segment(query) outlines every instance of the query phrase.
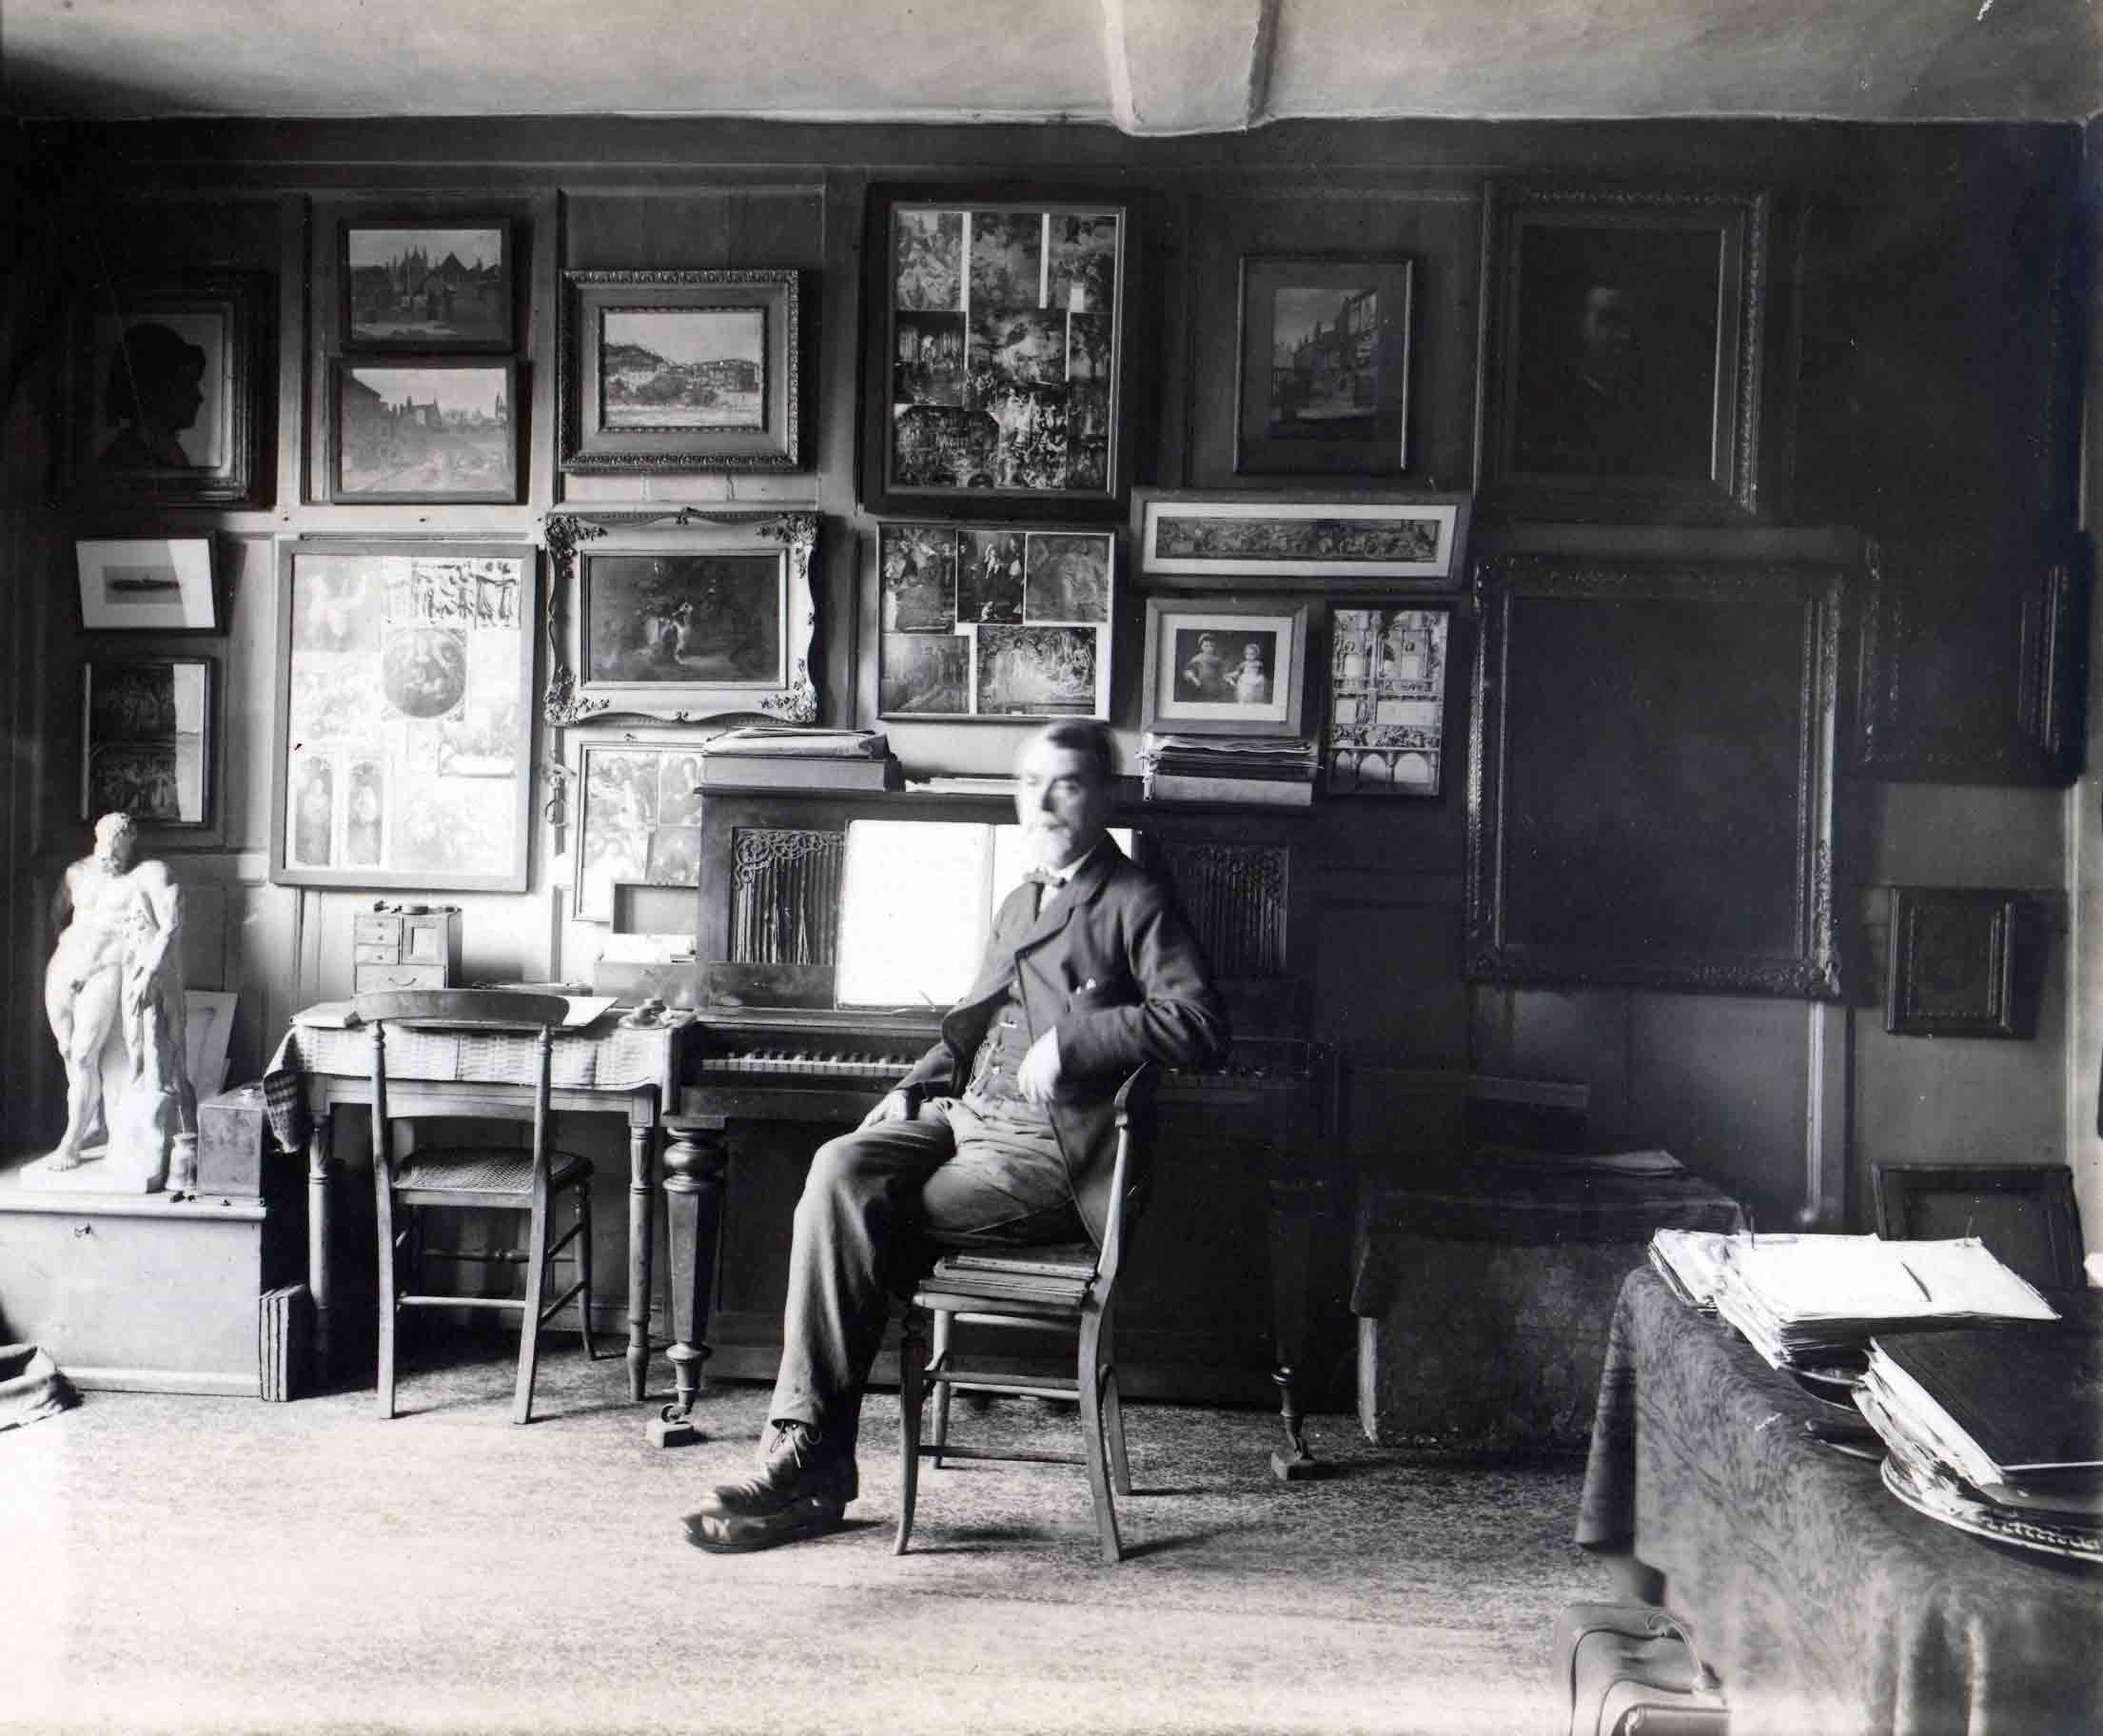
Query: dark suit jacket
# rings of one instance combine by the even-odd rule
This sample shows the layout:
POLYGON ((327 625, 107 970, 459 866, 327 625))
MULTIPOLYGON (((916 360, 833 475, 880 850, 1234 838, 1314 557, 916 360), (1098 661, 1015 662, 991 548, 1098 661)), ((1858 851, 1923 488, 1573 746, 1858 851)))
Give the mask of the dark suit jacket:
POLYGON ((982 965, 971 992, 942 1020, 942 1037, 900 1082, 931 1095, 959 1095, 991 1019, 1018 980, 1028 1040, 1056 1028, 1062 1076, 1050 1111, 1076 1203, 1091 1236, 1101 1241, 1115 1148, 1112 1098, 1124 1077, 1148 1059, 1170 1066, 1199 1066, 1220 1058, 1229 1039, 1226 1015, 1203 955, 1165 883, 1131 861, 1106 837, 1043 915, 1033 914, 1037 888, 1026 882, 1008 897, 996 912, 982 965))

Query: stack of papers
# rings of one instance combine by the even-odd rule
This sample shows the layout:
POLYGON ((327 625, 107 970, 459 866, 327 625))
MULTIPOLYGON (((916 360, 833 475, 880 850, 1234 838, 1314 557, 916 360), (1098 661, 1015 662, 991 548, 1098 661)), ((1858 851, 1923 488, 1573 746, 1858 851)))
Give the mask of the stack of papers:
POLYGON ((1150 733, 1143 740, 1141 765, 1147 800, 1212 800, 1302 806, 1310 805, 1319 752, 1313 741, 1295 737, 1215 737, 1150 733))
POLYGON ((1726 1233, 1661 1228, 1654 1232, 1647 1251, 1650 1263, 1681 1303, 1710 1312, 1715 1312, 1715 1293, 1721 1267, 1734 1237, 1726 1233))
POLYGON ((887 737, 881 731, 832 730, 792 725, 756 725, 730 730, 700 744, 701 755, 758 755, 804 758, 882 759, 888 752, 887 737))

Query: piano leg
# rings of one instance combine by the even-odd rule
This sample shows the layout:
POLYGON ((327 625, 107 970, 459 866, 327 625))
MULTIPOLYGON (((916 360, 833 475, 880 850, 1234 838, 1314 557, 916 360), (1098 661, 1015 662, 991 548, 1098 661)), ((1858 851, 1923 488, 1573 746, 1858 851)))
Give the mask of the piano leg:
POLYGON ((658 1447, 688 1445, 701 1438, 690 1416, 704 1377, 703 1366, 710 1353, 706 1338, 720 1221, 723 1182, 729 1157, 719 1117, 683 1117, 668 1122, 664 1182, 673 1342, 668 1353, 675 1374, 676 1397, 648 1427, 648 1438, 658 1447))
POLYGON ((1272 1176, 1268 1185, 1274 1351, 1279 1362, 1270 1377, 1281 1392, 1281 1416, 1287 1441, 1286 1450, 1271 1453, 1273 1474, 1286 1481, 1300 1480, 1318 1475, 1324 1469, 1306 1445, 1295 1378, 1307 1351, 1308 1289, 1311 1276, 1310 1252, 1314 1215, 1319 1208, 1320 1183, 1307 1178, 1272 1176))

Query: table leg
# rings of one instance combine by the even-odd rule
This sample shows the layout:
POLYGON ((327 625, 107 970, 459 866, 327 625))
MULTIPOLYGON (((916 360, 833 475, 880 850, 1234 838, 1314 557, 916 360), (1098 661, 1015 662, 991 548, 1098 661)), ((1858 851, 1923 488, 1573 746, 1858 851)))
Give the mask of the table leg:
POLYGON ((711 1352, 706 1340, 728 1154, 719 1130, 677 1120, 669 1124, 664 1156, 669 1297, 672 1313, 672 1344, 668 1353, 675 1371, 676 1398, 650 1426, 648 1438, 660 1447, 691 1444, 701 1437, 691 1421, 692 1407, 705 1380, 703 1365, 711 1352))
POLYGON ((1272 1177, 1268 1183, 1268 1235, 1272 1287, 1273 1347, 1279 1362, 1270 1377, 1281 1392, 1281 1418, 1287 1439, 1287 1450, 1271 1454, 1271 1469, 1279 1478, 1290 1481, 1316 1475, 1322 1469, 1306 1445, 1295 1382, 1307 1351, 1311 1229, 1321 1183, 1305 1177, 1272 1177))
POLYGON ((648 1361, 651 1292, 654 1126, 630 1125, 631 1170, 628 1232, 629 1258, 629 1339, 626 1356, 631 1400, 639 1401, 644 1397, 648 1361))
POLYGON ((312 1117, 308 1145, 308 1248, 307 1254, 308 1285, 314 1314, 316 1378, 325 1385, 333 1373, 333 1326, 331 1269, 332 1216, 330 1195, 332 1113, 324 1110, 312 1117))

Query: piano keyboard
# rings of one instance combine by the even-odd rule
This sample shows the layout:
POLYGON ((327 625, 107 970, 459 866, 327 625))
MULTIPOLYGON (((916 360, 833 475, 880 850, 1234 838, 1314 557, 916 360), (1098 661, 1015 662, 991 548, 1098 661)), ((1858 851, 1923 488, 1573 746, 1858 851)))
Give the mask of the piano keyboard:
POLYGON ((698 1063, 698 1071, 705 1075, 734 1075, 782 1077, 815 1077, 888 1084, 904 1075, 919 1055, 867 1053, 826 1055, 781 1048, 729 1055, 703 1056, 698 1063))

